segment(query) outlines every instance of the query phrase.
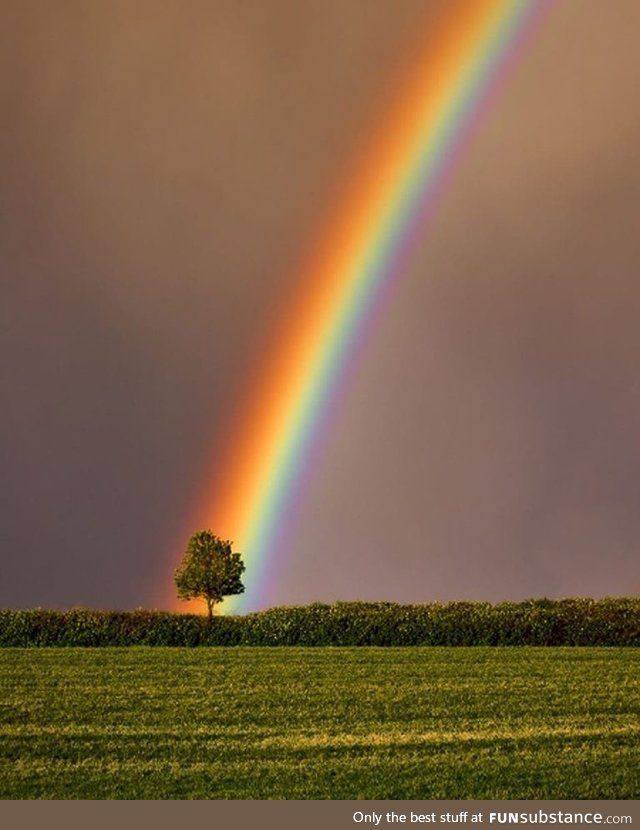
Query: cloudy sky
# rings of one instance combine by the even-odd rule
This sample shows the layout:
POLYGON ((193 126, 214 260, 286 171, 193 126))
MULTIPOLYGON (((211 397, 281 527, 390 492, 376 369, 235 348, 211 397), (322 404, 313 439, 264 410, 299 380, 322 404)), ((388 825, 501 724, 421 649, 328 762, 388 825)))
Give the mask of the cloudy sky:
MULTIPOLYGON (((114 0, 110 2, 7 0, 3 16, 10 36, 0 75, 5 114, 0 156, 3 186, 1 331, 2 461, 0 605, 131 607, 162 604, 206 472, 215 466, 216 437, 233 416, 234 400, 274 328, 284 299, 299 288, 294 263, 301 258, 366 136, 419 30, 438 18, 445 0, 214 0, 114 0)), ((478 130, 445 195, 435 221, 424 233, 363 351, 304 493, 296 502, 287 544, 270 566, 269 586, 250 605, 356 598, 419 600, 637 593, 640 588, 640 281, 640 61, 637 50, 640 10, 637 0, 561 0, 548 16, 478 130)))

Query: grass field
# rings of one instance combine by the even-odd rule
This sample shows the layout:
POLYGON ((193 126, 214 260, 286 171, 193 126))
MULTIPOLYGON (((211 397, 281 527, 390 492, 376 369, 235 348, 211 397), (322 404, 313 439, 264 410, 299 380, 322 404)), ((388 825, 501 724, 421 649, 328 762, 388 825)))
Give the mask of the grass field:
POLYGON ((640 798, 640 655, 635 649, 571 648, 245 648, 231 649, 108 648, 102 649, 0 649, 0 798, 640 798))

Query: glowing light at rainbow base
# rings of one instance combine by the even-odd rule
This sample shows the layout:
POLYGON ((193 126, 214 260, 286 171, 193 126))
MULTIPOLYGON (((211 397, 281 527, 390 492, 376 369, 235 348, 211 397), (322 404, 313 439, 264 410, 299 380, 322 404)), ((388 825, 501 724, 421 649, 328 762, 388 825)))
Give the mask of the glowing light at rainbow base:
POLYGON ((430 206, 457 157, 457 151, 492 89, 519 52, 524 38, 553 0, 451 0, 439 25, 425 36, 426 42, 370 140, 368 149, 359 155, 350 181, 300 276, 300 297, 292 303, 275 344, 244 398, 236 432, 228 438, 228 454, 219 467, 217 490, 199 514, 202 521, 220 535, 229 536, 245 557, 247 594, 224 602, 224 611, 239 610, 246 595, 255 603, 278 531, 292 496, 302 485, 303 474, 314 440, 358 338, 363 332, 386 283, 395 278, 401 270, 398 264, 417 228, 423 233, 430 206))

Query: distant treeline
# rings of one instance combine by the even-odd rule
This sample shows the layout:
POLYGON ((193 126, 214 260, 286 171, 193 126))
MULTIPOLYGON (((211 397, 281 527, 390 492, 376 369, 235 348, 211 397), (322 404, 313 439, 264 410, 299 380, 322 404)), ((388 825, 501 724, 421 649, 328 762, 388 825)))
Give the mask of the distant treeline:
POLYGON ((279 607, 240 616, 217 616, 210 622, 198 615, 141 610, 117 612, 76 609, 61 612, 40 609, 0 611, 0 647, 79 646, 319 646, 475 646, 531 646, 640 646, 640 598, 610 598, 598 600, 578 598, 558 600, 545 599, 493 604, 481 602, 459 602, 407 605, 379 602, 343 602, 292 607, 279 607))

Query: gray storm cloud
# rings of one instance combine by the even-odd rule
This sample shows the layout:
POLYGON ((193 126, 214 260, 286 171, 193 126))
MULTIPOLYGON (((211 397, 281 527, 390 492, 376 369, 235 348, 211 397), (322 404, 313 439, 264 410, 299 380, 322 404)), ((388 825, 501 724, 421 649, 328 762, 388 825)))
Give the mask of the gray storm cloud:
MULTIPOLYGON (((6 17, 12 36, 1 78, 7 127, 3 135, 2 317, 3 461, 1 604, 124 607, 158 602, 204 475, 211 466, 216 434, 232 420, 231 402, 299 277, 295 269, 367 129, 415 35, 443 6, 411 0, 309 4, 280 0, 267 3, 69 3, 57 8, 33 0, 8 3, 6 17)), ((463 597, 498 599, 540 595, 631 593, 638 591, 640 358, 637 218, 640 190, 637 30, 640 11, 634 0, 567 2, 552 11, 489 112, 376 328, 370 330, 355 378, 340 401, 317 468, 288 521, 289 539, 271 566, 268 590, 250 605, 355 597, 414 601, 463 597)))

